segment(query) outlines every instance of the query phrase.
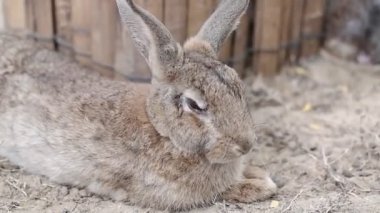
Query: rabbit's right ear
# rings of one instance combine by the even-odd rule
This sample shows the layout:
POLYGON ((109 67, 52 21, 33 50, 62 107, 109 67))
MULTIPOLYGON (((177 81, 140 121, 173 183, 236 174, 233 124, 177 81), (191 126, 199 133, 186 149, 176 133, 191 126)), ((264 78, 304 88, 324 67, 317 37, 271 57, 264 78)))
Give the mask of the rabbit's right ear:
POLYGON ((247 9, 250 0, 221 0, 217 8, 214 12, 208 19, 201 28, 197 35, 193 38, 189 40, 187 44, 185 44, 185 49, 189 47, 199 49, 206 44, 210 47, 215 55, 217 54, 219 50, 223 43, 230 34, 232 32, 236 29, 239 23, 241 17, 247 9))
POLYGON ((168 67, 174 67, 182 53, 180 45, 175 41, 170 33, 164 25, 152 15, 148 12, 134 4, 133 0, 116 0, 122 22, 125 24, 137 48, 147 61, 152 72, 153 80, 164 81, 171 78, 170 77, 174 73, 168 73, 174 69, 168 69, 168 67))

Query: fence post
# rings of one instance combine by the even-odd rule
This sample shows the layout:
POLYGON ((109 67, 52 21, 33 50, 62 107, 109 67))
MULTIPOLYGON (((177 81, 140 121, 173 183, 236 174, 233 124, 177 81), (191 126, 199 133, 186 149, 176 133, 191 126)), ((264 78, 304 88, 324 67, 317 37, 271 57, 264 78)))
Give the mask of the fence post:
POLYGON ((72 21, 73 43, 73 47, 75 54, 75 58, 80 62, 86 65, 91 65, 92 37, 92 14, 89 8, 92 8, 93 0, 72 0, 71 10, 72 16, 72 21))
POLYGON ((255 31, 255 37, 254 42, 255 49, 259 52, 255 52, 253 60, 254 62, 254 69, 259 72, 266 76, 271 76, 278 72, 279 64, 279 50, 281 43, 281 24, 282 6, 281 4, 282 0, 257 0, 256 10, 255 31))
POLYGON ((54 34, 53 11, 53 0, 27 0, 29 4, 28 6, 31 6, 32 13, 31 16, 27 17, 32 22, 31 26, 33 34, 35 39, 43 43, 45 47, 50 49, 54 49, 54 44, 53 42, 54 38, 54 34))
POLYGON ((302 47, 302 57, 308 57, 316 53, 320 47, 321 35, 323 20, 325 4, 325 0, 306 0, 304 20, 303 21, 302 40, 303 38, 302 47))
POLYGON ((117 23, 118 15, 116 3, 115 1, 103 0, 92 0, 92 32, 91 36, 92 40, 91 45, 92 59, 96 64, 95 68, 99 70, 102 74, 109 77, 113 77, 113 68, 115 59, 116 45, 115 46, 116 39, 117 23))
POLYGON ((187 11, 188 13, 187 7, 188 1, 186 0, 165 0, 164 17, 164 23, 172 34, 175 39, 181 44, 183 44, 186 38, 187 34, 186 32, 187 28, 187 11))
POLYGON ((8 29, 14 30, 25 33, 28 25, 27 23, 27 19, 26 15, 27 13, 26 4, 25 0, 4 0, 3 10, 4 9, 5 28, 8 29))
POLYGON ((281 28, 281 40, 279 54, 279 65, 288 63, 288 58, 291 46, 291 28, 292 24, 291 20, 292 16, 291 10, 292 8, 293 0, 282 0, 281 28))
POLYGON ((71 0, 55 0, 55 19, 56 23, 55 24, 56 32, 55 39, 58 44, 58 50, 69 55, 73 54, 72 47, 72 36, 71 7, 71 0))
POLYGON ((291 19, 292 23, 290 30, 290 42, 291 46, 289 50, 289 61, 292 63, 296 62, 299 58, 300 56, 301 40, 301 36, 302 32, 304 11, 305 0, 293 0, 292 5, 291 11, 292 17, 291 19))

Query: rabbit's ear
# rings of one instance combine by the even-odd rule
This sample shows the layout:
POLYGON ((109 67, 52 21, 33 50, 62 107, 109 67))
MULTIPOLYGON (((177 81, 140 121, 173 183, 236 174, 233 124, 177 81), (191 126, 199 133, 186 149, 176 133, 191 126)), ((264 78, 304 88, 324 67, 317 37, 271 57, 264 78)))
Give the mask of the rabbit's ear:
POLYGON ((239 23, 240 18, 244 13, 249 4, 249 0, 221 0, 218 7, 201 28, 199 32, 195 37, 198 39, 208 42, 216 53, 218 52, 224 41, 229 35, 229 34, 235 30, 239 23))
POLYGON ((143 9, 134 4, 133 0, 116 0, 122 22, 125 24, 137 48, 144 57, 149 65, 154 79, 157 80, 163 80, 168 78, 169 73, 165 73, 165 72, 169 66, 174 66, 182 50, 165 26, 151 14, 143 9))

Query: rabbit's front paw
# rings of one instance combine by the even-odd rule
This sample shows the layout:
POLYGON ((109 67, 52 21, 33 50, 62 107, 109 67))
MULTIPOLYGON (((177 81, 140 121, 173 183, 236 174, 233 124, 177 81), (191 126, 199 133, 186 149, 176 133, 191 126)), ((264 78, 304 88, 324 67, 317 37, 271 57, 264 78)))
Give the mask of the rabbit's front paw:
POLYGON ((244 172, 244 176, 248 179, 245 179, 241 182, 234 185, 228 190, 221 195, 223 199, 229 202, 233 202, 250 203, 255 201, 264 200, 271 197, 276 193, 277 189, 276 185, 265 171, 257 167, 248 166, 244 172))

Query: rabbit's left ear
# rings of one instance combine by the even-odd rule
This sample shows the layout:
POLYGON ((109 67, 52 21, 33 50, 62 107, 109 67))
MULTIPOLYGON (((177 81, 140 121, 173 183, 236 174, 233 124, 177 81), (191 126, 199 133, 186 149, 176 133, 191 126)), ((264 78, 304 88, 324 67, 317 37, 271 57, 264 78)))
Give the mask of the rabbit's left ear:
POLYGON ((174 66, 181 52, 181 49, 170 33, 164 25, 152 15, 148 12, 134 4, 133 0, 116 0, 122 22, 125 24, 137 48, 146 60, 152 72, 153 78, 154 80, 163 81, 169 77, 173 73, 167 73, 174 69, 166 69, 171 66, 174 66))
POLYGON ((215 11, 208 19, 201 28, 199 32, 195 37, 196 39, 201 40, 210 44, 214 52, 217 53, 222 45, 224 41, 229 35, 232 32, 236 29, 239 23, 241 17, 247 9, 250 0, 221 0, 218 7, 215 11))

